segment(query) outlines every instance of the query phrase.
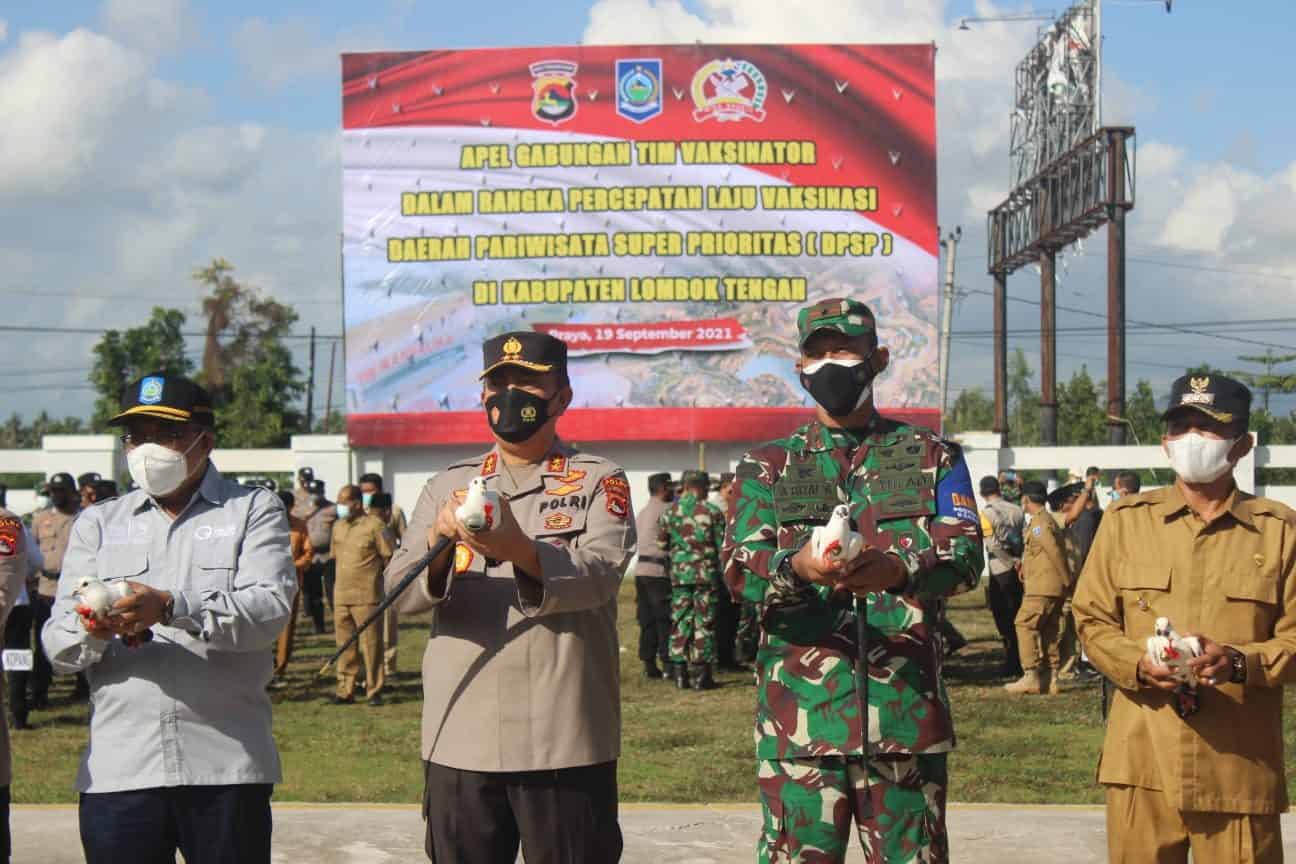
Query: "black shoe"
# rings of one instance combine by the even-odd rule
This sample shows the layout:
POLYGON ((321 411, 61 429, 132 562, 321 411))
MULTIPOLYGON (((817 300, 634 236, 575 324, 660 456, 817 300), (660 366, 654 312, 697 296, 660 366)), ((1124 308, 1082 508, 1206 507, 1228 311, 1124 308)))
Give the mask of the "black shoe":
POLYGON ((709 664, 700 664, 695 666, 692 672, 692 689, 700 691, 715 689, 717 686, 713 678, 710 666, 709 664))
POLYGON ((42 695, 33 698, 31 705, 31 710, 47 710, 49 707, 48 695, 42 695))
POLYGON ((15 730, 29 730, 31 727, 28 721, 25 717, 15 717, 10 725, 10 729, 15 730))
POLYGON ((687 690, 689 686, 688 670, 686 664, 682 663, 677 663, 673 665, 673 678, 677 688, 681 690, 687 690))
POLYGON ((383 700, 381 695, 376 695, 367 700, 370 707, 379 707, 383 705, 383 700))
POLYGON ((353 696, 345 697, 341 697, 334 694, 329 700, 330 704, 337 705, 350 704, 354 704, 355 700, 353 696))
POLYGON ((643 669, 643 677, 647 679, 660 679, 664 676, 661 671, 657 666, 654 660, 646 660, 642 661, 643 669))

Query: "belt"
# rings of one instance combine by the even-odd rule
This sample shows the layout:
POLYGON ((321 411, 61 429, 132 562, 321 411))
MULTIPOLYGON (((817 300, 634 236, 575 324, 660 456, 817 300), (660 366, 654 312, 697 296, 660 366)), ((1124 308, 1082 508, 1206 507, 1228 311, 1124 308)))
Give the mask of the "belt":
POLYGON ((641 556, 641 555, 638 560, 643 563, 657 564, 663 566, 669 566, 669 559, 664 557, 641 556))

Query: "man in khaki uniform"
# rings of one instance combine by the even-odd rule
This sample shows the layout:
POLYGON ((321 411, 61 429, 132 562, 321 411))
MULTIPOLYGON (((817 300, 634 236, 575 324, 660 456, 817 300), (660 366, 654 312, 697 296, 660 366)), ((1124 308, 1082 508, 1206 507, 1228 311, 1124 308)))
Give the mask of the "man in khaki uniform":
POLYGON ((1059 691, 1055 674, 1059 667, 1059 630, 1063 601, 1069 591, 1071 581, 1064 554, 1062 530, 1044 507, 1047 497, 1044 485, 1036 480, 1023 484, 1023 508, 1032 519, 1025 533, 1025 548, 1021 564, 1024 597, 1014 623, 1016 631, 1023 674, 1019 680, 1005 685, 1005 691, 1015 694, 1043 694, 1056 695, 1059 691))
MULTIPOLYGON (((38 635, 50 616, 55 599, 64 556, 71 534, 71 527, 81 508, 76 482, 69 473, 55 473, 47 483, 52 505, 32 517, 31 536, 42 552, 43 564, 34 594, 29 594, 33 623, 38 635)), ((36 709, 48 708, 48 692, 52 678, 52 668, 42 646, 34 649, 34 664, 31 676, 31 706, 36 709)), ((78 690, 84 685, 81 679, 77 681, 78 690)))
MULTIPOLYGON (((4 628, 5 621, 22 591, 28 574, 28 554, 23 524, 17 515, 0 506, 0 631, 4 628)), ((0 688, 0 861, 9 862, 11 852, 11 840, 9 818, 12 771, 8 730, 3 703, 3 688, 0 688)))
POLYGON ((1079 583, 1074 606, 1080 636, 1091 662, 1117 686, 1097 778, 1106 788, 1109 853, 1111 862, 1187 862, 1190 848, 1195 861, 1239 864, 1282 861, 1279 815, 1288 807, 1281 718, 1284 685, 1296 679, 1296 515, 1282 504, 1240 492, 1233 481, 1233 468, 1252 448, 1248 428, 1251 393, 1243 385, 1220 375, 1182 377, 1173 384, 1162 442, 1177 476, 1174 485, 1119 500, 1109 507, 1079 583), (1177 632, 1198 636, 1204 653, 1188 662, 1195 677, 1195 692, 1179 691, 1171 669, 1148 658, 1146 644, 1158 617, 1167 617, 1177 632))
POLYGON ((455 540, 403 597, 402 611, 435 610, 423 664, 426 849, 432 861, 477 864, 515 861, 520 843, 526 861, 604 864, 619 861, 623 842, 617 819, 616 768, 620 745, 619 653, 616 625, 616 594, 637 539, 625 472, 604 458, 577 452, 557 439, 555 424, 572 400, 565 343, 541 333, 515 331, 485 342, 482 401, 497 445, 488 453, 452 464, 423 488, 404 542, 386 572, 389 590, 440 536, 455 540), (454 515, 472 479, 479 477, 501 496, 498 525, 472 533, 454 515))
MULTIPOLYGON (((389 540, 394 547, 399 546, 407 526, 406 517, 402 510, 383 489, 383 480, 380 474, 368 473, 360 477, 359 486, 365 511, 381 520, 389 531, 389 540)), ((395 681, 397 674, 399 623, 398 612, 394 604, 385 611, 382 626, 384 672, 389 682, 395 681)))
MULTIPOLYGON (((338 518, 333 526, 332 549, 335 562, 335 582, 333 596, 333 607, 336 644, 341 647, 375 610, 383 595, 382 574, 394 551, 385 525, 376 517, 364 512, 358 487, 349 485, 339 491, 336 509, 338 518)), ((381 693, 385 680, 382 658, 382 631, 380 626, 371 626, 359 638, 359 654, 363 656, 368 700, 371 706, 382 705, 381 693)), ((352 645, 340 658, 337 665, 337 689, 332 701, 336 704, 353 703, 357 673, 360 667, 356 646, 352 645)))

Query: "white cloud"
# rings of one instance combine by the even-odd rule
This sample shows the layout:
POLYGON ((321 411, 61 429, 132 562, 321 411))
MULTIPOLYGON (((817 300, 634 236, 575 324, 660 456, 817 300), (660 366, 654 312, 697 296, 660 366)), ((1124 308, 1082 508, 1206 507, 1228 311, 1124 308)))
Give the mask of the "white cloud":
POLYGON ((187 0, 104 0, 100 10, 100 16, 105 32, 115 39, 150 54, 163 55, 174 53, 189 35, 192 25, 191 16, 187 0))
POLYGON ((256 17, 244 20, 232 36, 233 48, 246 77, 259 88, 275 89, 304 80, 316 78, 337 80, 340 75, 340 53, 367 50, 382 47, 383 40, 374 32, 349 32, 327 36, 322 33, 316 19, 291 16, 272 20, 256 17))
POLYGON ((8 21, 0 17, 0 42, 6 41, 8 37, 8 21))

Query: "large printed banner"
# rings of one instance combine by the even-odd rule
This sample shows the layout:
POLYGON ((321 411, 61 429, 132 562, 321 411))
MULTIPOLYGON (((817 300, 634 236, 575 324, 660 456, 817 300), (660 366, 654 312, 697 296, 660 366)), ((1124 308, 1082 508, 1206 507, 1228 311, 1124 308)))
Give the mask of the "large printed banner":
POLYGON ((693 45, 541 48, 343 55, 344 273, 347 408, 351 441, 360 446, 487 441, 490 437, 480 405, 481 342, 506 330, 535 329, 567 341, 575 400, 559 428, 568 440, 755 440, 781 434, 809 417, 811 402, 797 380, 795 314, 800 307, 826 297, 851 294, 874 309, 893 360, 875 388, 883 411, 929 424, 938 422, 936 157, 933 46, 828 46, 693 45))

